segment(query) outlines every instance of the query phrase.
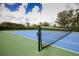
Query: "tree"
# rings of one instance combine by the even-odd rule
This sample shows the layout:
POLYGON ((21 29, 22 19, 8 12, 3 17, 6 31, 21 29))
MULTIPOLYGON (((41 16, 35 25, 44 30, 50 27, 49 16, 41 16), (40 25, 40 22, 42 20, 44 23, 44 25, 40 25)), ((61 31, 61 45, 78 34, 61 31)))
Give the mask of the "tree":
POLYGON ((72 8, 71 10, 67 10, 59 12, 57 15, 58 17, 56 23, 58 23, 60 26, 65 27, 70 27, 72 23, 72 18, 73 20, 74 12, 72 8))
POLYGON ((44 22, 43 25, 44 26, 49 26, 49 23, 48 22, 44 22))
POLYGON ((42 26, 43 26, 43 23, 41 22, 37 25, 42 26))
POLYGON ((56 22, 59 26, 64 27, 69 27, 75 31, 79 31, 79 9, 73 9, 75 10, 72 9, 70 10, 68 10, 62 11, 57 14, 57 18, 56 22))
POLYGON ((30 27, 30 23, 26 23, 27 27, 30 27))
POLYGON ((32 24, 31 27, 33 28, 37 28, 39 26, 35 24, 32 24))
POLYGON ((44 22, 44 23, 41 22, 37 25, 42 26, 49 26, 49 23, 48 22, 44 22))
POLYGON ((53 27, 57 27, 55 23, 53 26, 53 27))
POLYGON ((79 9, 76 9, 76 14, 77 18, 76 16, 76 22, 79 28, 79 9))
POLYGON ((57 19, 56 23, 57 23, 61 26, 66 26, 67 22, 68 24, 67 18, 68 14, 67 16, 67 11, 65 10, 66 11, 59 12, 57 15, 58 18, 57 19))

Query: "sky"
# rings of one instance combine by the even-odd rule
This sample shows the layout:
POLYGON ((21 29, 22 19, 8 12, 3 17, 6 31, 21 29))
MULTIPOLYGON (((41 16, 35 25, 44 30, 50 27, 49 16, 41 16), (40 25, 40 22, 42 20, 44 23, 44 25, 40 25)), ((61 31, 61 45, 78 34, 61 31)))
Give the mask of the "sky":
POLYGON ((57 15, 60 11, 72 9, 76 9, 79 8, 79 6, 78 8, 79 4, 77 3, 2 3, 4 4, 0 4, 0 23, 4 22, 8 22, 17 23, 24 24, 24 25, 28 22, 31 24, 38 24, 40 22, 47 22, 53 25, 53 23, 54 25, 57 17, 57 15))

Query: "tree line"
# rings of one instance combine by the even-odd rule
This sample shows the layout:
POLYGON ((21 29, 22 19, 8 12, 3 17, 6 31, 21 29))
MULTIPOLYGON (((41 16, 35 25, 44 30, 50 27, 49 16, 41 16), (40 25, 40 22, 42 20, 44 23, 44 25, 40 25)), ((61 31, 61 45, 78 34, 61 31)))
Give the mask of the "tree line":
POLYGON ((4 22, 0 24, 0 30, 17 30, 22 29, 26 29, 26 26, 22 25, 23 24, 19 24, 8 22, 4 22))
POLYGON ((30 23, 26 23, 26 25, 13 23, 9 22, 4 22, 0 24, 0 30, 34 30, 38 28, 38 26, 49 26, 49 23, 45 22, 44 23, 40 22, 37 26, 37 24, 33 24, 31 25, 30 23))

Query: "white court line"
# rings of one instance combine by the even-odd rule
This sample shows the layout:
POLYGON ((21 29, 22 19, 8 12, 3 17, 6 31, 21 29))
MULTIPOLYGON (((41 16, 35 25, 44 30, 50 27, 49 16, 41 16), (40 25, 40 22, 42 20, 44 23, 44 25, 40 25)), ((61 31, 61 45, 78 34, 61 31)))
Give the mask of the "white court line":
MULTIPOLYGON (((73 52, 79 54, 79 52, 74 51, 70 49, 64 48, 60 46, 54 45, 52 43, 52 46, 56 46, 55 47, 63 49, 67 51, 73 52)), ((65 41, 60 40, 62 41, 60 42, 65 42, 70 44, 79 45, 78 43, 71 42, 65 41)))
POLYGON ((79 45, 79 43, 72 42, 68 41, 70 42, 66 41, 62 40, 64 41, 62 41, 61 39, 61 42, 65 42, 70 44, 79 45))
POLYGON ((25 38, 30 39, 37 41, 39 41, 37 39, 33 39, 30 37, 19 34, 13 33, 12 34, 25 38))
POLYGON ((71 52, 78 54, 79 54, 79 53, 70 49, 67 49, 59 46, 53 45, 52 46, 65 50, 71 52))

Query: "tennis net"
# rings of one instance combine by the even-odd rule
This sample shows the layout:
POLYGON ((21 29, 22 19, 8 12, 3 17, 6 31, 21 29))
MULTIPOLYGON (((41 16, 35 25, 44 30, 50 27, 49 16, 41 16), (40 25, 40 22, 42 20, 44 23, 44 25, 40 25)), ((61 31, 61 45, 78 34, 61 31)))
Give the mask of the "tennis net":
POLYGON ((38 51, 40 51, 45 48, 51 45, 52 44, 53 44, 58 41, 62 39, 67 36, 67 35, 71 33, 71 29, 69 28, 57 28, 51 27, 39 26, 38 33, 38 51))

